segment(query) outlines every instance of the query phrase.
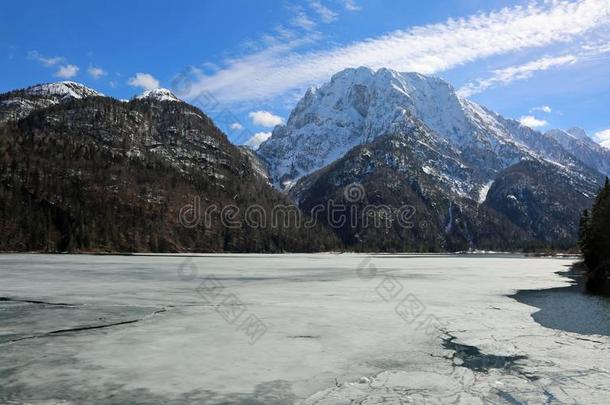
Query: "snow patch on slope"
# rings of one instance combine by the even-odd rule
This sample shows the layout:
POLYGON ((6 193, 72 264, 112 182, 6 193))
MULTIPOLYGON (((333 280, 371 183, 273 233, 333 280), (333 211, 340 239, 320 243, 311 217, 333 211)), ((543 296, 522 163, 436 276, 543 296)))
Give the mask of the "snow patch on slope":
POLYGON ((176 97, 170 90, 163 88, 154 89, 148 90, 135 98, 141 100, 147 99, 159 101, 168 101, 181 102, 181 100, 176 97))
POLYGON ((481 204, 485 201, 488 193, 493 183, 493 181, 489 181, 489 182, 483 185, 480 190, 479 195, 478 202, 481 204))
MULTIPOLYGON (((334 75, 330 82, 317 89, 313 88, 308 91, 295 108, 285 125, 276 127, 270 139, 261 145, 259 152, 269 163, 274 182, 280 189, 284 183, 292 184, 301 177, 321 168, 339 158, 355 146, 389 133, 401 133, 408 134, 415 121, 424 123, 436 135, 435 143, 442 143, 456 151, 465 151, 463 160, 464 166, 469 166, 468 158, 486 161, 493 155, 492 168, 485 168, 489 174, 482 177, 490 177, 492 172, 518 162, 522 156, 531 157, 530 150, 512 139, 510 134, 493 114, 474 103, 458 97, 453 86, 438 78, 429 77, 416 73, 401 73, 386 69, 375 71, 362 67, 355 69, 347 69, 334 75)), ((476 183, 486 182, 491 178, 484 178, 476 183)))
POLYGON ((93 96, 103 96, 105 95, 79 83, 71 81, 61 81, 63 82, 48 83, 35 85, 30 87, 25 90, 25 93, 30 95, 45 96, 51 96, 63 98, 71 98, 80 99, 93 96))
MULTIPOLYGON (((519 124, 458 95, 453 87, 441 79, 414 73, 401 73, 384 68, 374 71, 365 67, 347 69, 334 75, 330 81, 319 88, 311 88, 299 102, 284 125, 277 126, 268 140, 261 144, 257 153, 267 161, 274 186, 286 190, 294 186, 299 179, 334 162, 356 146, 369 143, 375 139, 388 134, 404 136, 414 141, 416 156, 422 155, 419 147, 437 151, 439 160, 435 165, 422 160, 422 168, 426 173, 443 180, 452 190, 460 195, 479 200, 486 185, 501 171, 523 160, 547 161, 573 172, 575 177, 586 170, 588 148, 577 157, 571 150, 553 138, 519 124), (466 171, 470 176, 458 175, 466 171)), ((602 172, 609 166, 599 151, 594 151, 594 168, 602 172)), ((583 138, 582 130, 570 130, 570 139, 583 138)), ((393 150, 387 150, 388 156, 393 155, 393 150)))

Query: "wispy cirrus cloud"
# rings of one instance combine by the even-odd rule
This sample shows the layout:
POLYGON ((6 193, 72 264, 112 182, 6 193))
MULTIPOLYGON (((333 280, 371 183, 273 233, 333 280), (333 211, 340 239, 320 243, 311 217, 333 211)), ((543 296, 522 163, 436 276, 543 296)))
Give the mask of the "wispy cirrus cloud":
POLYGON ((345 0, 344 3, 344 8, 349 11, 359 11, 363 8, 357 4, 354 0, 345 0))
MULTIPOLYGON (((205 91, 211 92, 221 101, 227 103, 261 100, 284 94, 326 80, 334 73, 348 67, 367 66, 374 68, 387 67, 401 71, 416 71, 426 74, 432 74, 495 55, 569 42, 582 38, 593 30, 607 29, 609 25, 607 0, 580 0, 575 2, 555 1, 536 2, 527 7, 505 8, 499 11, 478 14, 458 20, 450 19, 442 23, 419 26, 325 50, 302 50, 291 41, 226 61, 221 69, 211 74, 198 74, 188 97, 195 97, 205 91)), ((555 63, 570 63, 571 59, 559 59, 555 63)))
POLYGON ((322 4, 321 0, 311 0, 310 3, 311 8, 317 13, 321 20, 325 23, 329 23, 334 21, 338 18, 338 14, 326 6, 322 4))
POLYGON ((66 63, 66 58, 62 56, 51 56, 53 57, 46 56, 35 50, 28 52, 27 59, 36 61, 44 67, 49 68, 56 68, 54 76, 59 78, 68 79, 75 77, 79 73, 80 69, 77 65, 71 64, 66 63))
MULTIPOLYGON (((605 59, 610 52, 610 46, 607 41, 610 39, 610 32, 603 32, 598 38, 594 38, 589 42, 581 43, 573 49, 571 54, 567 54, 555 56, 545 56, 520 65, 512 66, 501 69, 493 70, 490 76, 476 79, 461 87, 458 91, 459 94, 465 97, 480 93, 490 88, 509 84, 514 81, 528 79, 534 76, 537 72, 566 66, 581 62, 591 61, 601 57, 605 59)), ((531 112, 536 110, 547 113, 552 112, 549 106, 541 106, 539 107, 534 107, 531 112)))
POLYGON ((28 51, 27 57, 28 59, 37 61, 43 66, 47 67, 51 67, 61 63, 65 62, 65 58, 61 56, 48 57, 43 55, 36 50, 28 51))
POLYGON ((521 65, 513 66, 493 71, 490 77, 483 79, 478 79, 460 88, 458 92, 461 96, 466 97, 483 92, 486 89, 500 85, 505 85, 517 80, 521 80, 529 78, 539 71, 544 71, 556 67, 575 63, 579 59, 573 55, 566 55, 555 57, 544 57, 521 65))
POLYGON ((536 112, 540 112, 547 113, 547 114, 552 112, 552 108, 550 106, 546 105, 540 105, 542 106, 537 106, 530 109, 530 113, 536 112))
POLYGON ((308 31, 312 30, 316 27, 316 23, 304 12, 300 11, 290 20, 291 24, 295 26, 303 29, 308 31))

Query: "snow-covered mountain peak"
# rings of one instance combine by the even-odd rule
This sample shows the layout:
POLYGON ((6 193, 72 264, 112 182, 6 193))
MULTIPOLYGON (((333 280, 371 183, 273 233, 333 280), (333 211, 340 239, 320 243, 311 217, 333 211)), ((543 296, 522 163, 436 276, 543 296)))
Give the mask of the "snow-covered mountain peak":
POLYGON ((368 67, 362 66, 357 68, 347 68, 334 74, 331 78, 331 83, 344 80, 349 80, 351 81, 356 80, 367 80, 375 74, 375 71, 368 67))
POLYGON ((565 130, 563 129, 552 129, 548 130, 545 134, 554 138, 561 142, 594 142, 588 136, 584 130, 578 127, 574 127, 565 130))
POLYGON ((400 72, 386 68, 381 68, 376 71, 368 67, 359 67, 357 68, 348 68, 341 71, 332 76, 329 84, 334 87, 339 83, 343 85, 348 84, 362 84, 376 86, 386 86, 394 81, 399 84, 404 88, 409 87, 416 88, 423 85, 432 87, 437 86, 444 87, 450 90, 453 89, 451 85, 440 78, 432 76, 428 76, 415 72, 400 72))
MULTIPOLYGON (((610 158, 579 129, 562 130, 560 136, 551 136, 521 125, 518 121, 507 118, 458 95, 453 86, 441 79, 412 72, 403 73, 383 68, 375 71, 367 67, 345 69, 332 76, 330 81, 317 88, 309 89, 292 112, 286 124, 275 127, 271 137, 260 146, 257 153, 268 163, 273 184, 282 189, 290 189, 301 178, 331 164, 356 146, 369 143, 384 135, 395 135, 408 139, 416 155, 423 159, 421 163, 458 194, 479 199, 481 190, 501 171, 525 159, 551 163, 558 167, 574 171, 584 162, 602 173, 610 173, 610 158)), ((387 158, 401 160, 394 150, 387 150, 387 158)))
POLYGON ((398 72, 390 69, 384 68, 375 71, 367 67, 354 68, 346 69, 334 75, 330 83, 326 87, 327 93, 330 89, 338 94, 344 93, 354 86, 365 86, 372 92, 388 92, 395 91, 404 96, 413 95, 419 93, 423 94, 438 93, 442 93, 447 96, 454 96, 454 89, 450 84, 439 78, 430 76, 426 76, 415 72, 398 72))
POLYGON ((158 101, 172 101, 181 102, 181 100, 176 97, 170 90, 163 88, 154 89, 148 90, 135 98, 138 99, 150 99, 158 101))
POLYGON ((0 123, 13 120, 18 120, 27 116, 33 111, 45 108, 71 100, 105 95, 82 84, 70 81, 61 81, 61 82, 37 84, 24 89, 15 90, 0 95, 0 123))
MULTIPOLYGON (((271 163, 271 171, 276 185, 282 188, 289 187, 300 177, 321 168, 340 157, 356 145, 369 142, 379 136, 390 133, 405 133, 416 125, 413 120, 423 123, 437 135, 437 141, 461 146, 467 143, 492 148, 508 136, 502 132, 495 136, 490 136, 489 125, 499 126, 492 115, 478 105, 459 98, 451 85, 441 79, 414 73, 402 73, 384 68, 375 71, 366 67, 346 69, 334 75, 329 82, 316 89, 309 89, 291 114, 286 124, 275 128, 271 138, 260 146, 258 153, 271 163)), ((514 162, 518 157, 513 154, 506 157, 509 162, 514 162)), ((498 168, 506 165, 498 164, 498 168)))
POLYGON ((61 81, 61 82, 38 84, 25 89, 26 94, 40 96, 64 98, 73 98, 80 99, 93 96, 104 96, 103 94, 84 85, 73 81, 61 81))
POLYGON ((588 137, 586 133, 582 128, 577 127, 573 127, 566 130, 567 133, 578 139, 587 139, 588 137))
MULTIPOLYGON (((385 129, 407 112, 423 120, 434 129, 445 135, 449 135, 455 125, 456 118, 464 115, 464 106, 451 85, 439 78, 425 76, 415 72, 402 73, 385 68, 374 71, 367 67, 346 69, 334 75, 329 82, 316 89, 309 89, 293 111, 285 127, 300 128, 311 122, 325 122, 331 119, 358 121, 362 119, 376 120, 375 126, 385 129)), ((279 136, 284 132, 280 129, 274 136, 279 136)))

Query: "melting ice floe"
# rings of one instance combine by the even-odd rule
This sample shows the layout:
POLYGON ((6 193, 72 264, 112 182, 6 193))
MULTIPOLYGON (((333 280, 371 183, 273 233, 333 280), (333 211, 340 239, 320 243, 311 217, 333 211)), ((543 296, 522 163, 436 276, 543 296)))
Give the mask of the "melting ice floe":
POLYGON ((50 303, 69 303, 71 307, 1 301, 2 334, 41 334, 39 338, 0 344, 0 364, 7 365, 0 374, 0 401, 64 400, 76 402, 227 402, 332 404, 343 403, 396 403, 429 401, 465 403, 566 402, 606 403, 610 391, 610 359, 603 355, 610 347, 610 337, 586 336, 542 327, 530 317, 536 309, 506 296, 517 290, 568 286, 568 280, 556 274, 571 260, 494 256, 384 255, 380 256, 319 254, 315 255, 223 255, 192 258, 198 272, 196 279, 184 280, 176 274, 185 257, 17 255, 0 256, 3 275, 0 296, 50 303), (202 277, 213 275, 268 327, 266 334, 252 346, 236 322, 229 323, 196 291, 202 277), (42 332, 70 326, 103 324, 101 317, 114 322, 138 318, 134 323, 46 336, 42 332), (408 296, 418 299, 420 316, 412 319, 397 307, 408 296), (365 258, 377 270, 368 277, 360 277, 357 270, 365 258), (426 334, 428 317, 435 317, 441 326, 426 334), (156 308, 167 311, 149 316, 156 308))

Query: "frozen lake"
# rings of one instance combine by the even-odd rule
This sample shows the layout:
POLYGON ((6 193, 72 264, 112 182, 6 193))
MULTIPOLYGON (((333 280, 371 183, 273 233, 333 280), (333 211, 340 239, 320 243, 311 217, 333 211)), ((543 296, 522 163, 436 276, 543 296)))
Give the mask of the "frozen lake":
MULTIPOLYGON (((542 326, 531 316, 539 309, 508 297, 520 290, 566 287, 570 280, 555 273, 572 264, 570 259, 482 256, 317 254, 313 255, 208 255, 190 258, 174 256, 0 255, 0 403, 117 403, 292 404, 399 403, 569 403, 607 404, 610 392, 610 337, 599 334, 582 334, 542 326)), ((559 308, 571 317, 569 304, 559 308)))

